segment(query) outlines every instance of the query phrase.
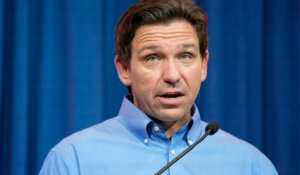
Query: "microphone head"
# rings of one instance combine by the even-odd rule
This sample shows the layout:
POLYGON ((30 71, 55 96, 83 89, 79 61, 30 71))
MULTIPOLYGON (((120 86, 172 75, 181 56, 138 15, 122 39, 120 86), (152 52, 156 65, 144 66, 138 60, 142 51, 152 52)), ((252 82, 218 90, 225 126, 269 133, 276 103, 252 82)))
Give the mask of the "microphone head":
POLYGON ((205 131, 210 133, 209 134, 209 135, 213 135, 214 134, 218 131, 219 127, 219 124, 216 122, 211 122, 206 126, 205 131))

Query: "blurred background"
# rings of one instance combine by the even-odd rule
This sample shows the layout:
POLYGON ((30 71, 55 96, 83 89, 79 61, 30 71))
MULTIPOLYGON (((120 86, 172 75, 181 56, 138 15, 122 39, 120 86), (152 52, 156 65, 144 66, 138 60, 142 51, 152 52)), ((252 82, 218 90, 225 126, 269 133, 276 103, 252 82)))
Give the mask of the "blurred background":
MULTIPOLYGON (((126 89, 120 82, 113 64, 114 54, 113 43, 115 26, 120 16, 136 0, 0 0, 0 175, 24 175, 37 174, 49 150, 63 138, 75 132, 117 115, 123 96, 127 93, 126 89)), ((287 175, 300 174, 300 25, 300 0, 199 0, 195 2, 203 8, 208 16, 209 51, 208 78, 203 84, 196 102, 199 108, 202 119, 208 122, 218 120, 222 129, 258 147, 274 164, 280 174, 287 175)))

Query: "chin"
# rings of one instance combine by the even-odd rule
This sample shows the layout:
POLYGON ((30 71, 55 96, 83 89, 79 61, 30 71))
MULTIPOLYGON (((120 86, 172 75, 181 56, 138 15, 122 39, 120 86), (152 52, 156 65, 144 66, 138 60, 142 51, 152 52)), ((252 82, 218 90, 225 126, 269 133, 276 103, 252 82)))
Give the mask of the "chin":
POLYGON ((168 109, 168 111, 163 112, 159 115, 158 116, 157 118, 162 121, 169 122, 171 122, 179 120, 183 118, 187 115, 187 112, 179 111, 181 112, 174 110, 176 109, 168 109))

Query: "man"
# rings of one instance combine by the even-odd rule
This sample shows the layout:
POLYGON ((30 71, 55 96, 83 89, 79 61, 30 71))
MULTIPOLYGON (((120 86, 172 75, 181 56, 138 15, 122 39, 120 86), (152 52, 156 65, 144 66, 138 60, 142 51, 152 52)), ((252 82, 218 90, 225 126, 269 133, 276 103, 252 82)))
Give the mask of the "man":
MULTIPOLYGON (((153 175, 190 145, 196 141, 204 134, 205 122, 201 121, 199 112, 194 103, 200 89, 200 85, 206 78, 208 57, 206 23, 206 15, 196 4, 188 0, 142 0, 129 8, 120 19, 117 26, 115 36, 115 63, 119 77, 123 84, 128 87, 129 93, 124 99, 118 116, 68 137, 62 141, 51 150, 39 174, 86 174, 91 175, 95 174, 112 175, 120 174, 141 175, 153 175)), ((209 137, 191 151, 162 174, 180 175, 195 174, 215 175, 222 174, 235 175, 260 174, 265 175, 277 173, 271 162, 253 146, 234 137, 221 130, 214 135, 209 137)))

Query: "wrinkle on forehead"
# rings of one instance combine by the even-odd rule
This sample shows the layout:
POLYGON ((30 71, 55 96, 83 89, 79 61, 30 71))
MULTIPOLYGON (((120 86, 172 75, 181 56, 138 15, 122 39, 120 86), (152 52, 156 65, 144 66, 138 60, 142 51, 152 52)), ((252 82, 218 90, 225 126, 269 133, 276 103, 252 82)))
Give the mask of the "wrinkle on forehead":
POLYGON ((136 34, 132 42, 133 47, 141 46, 145 43, 151 42, 155 42, 157 40, 171 40, 190 41, 192 40, 197 42, 198 44, 198 38, 195 30, 190 23, 189 23, 185 21, 175 21, 167 25, 161 24, 157 24, 141 26, 136 32, 136 34))

